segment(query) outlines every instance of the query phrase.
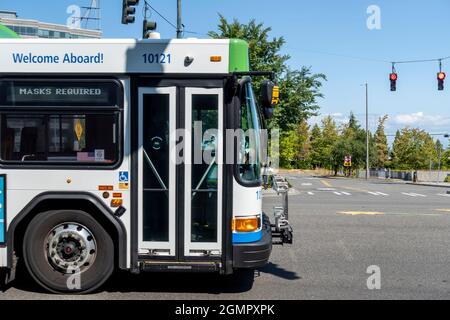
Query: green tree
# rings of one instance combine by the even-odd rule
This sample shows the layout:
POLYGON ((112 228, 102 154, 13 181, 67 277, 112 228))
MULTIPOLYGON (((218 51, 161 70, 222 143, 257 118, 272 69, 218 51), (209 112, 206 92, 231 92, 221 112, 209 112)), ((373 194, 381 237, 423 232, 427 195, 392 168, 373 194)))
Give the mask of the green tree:
POLYGON ((356 117, 352 111, 350 113, 348 124, 346 128, 351 130, 356 131, 360 129, 360 127, 356 118, 356 117))
POLYGON ((323 143, 322 133, 321 129, 318 124, 315 124, 311 130, 311 135, 310 139, 311 143, 310 160, 310 163, 313 169, 320 167, 322 167, 323 164, 321 159, 322 141, 323 143))
POLYGON ((450 149, 446 149, 442 154, 442 168, 446 169, 450 169, 450 149))
POLYGON ((366 132, 360 126, 353 112, 350 115, 348 123, 342 128, 342 132, 332 150, 332 163, 335 174, 337 174, 339 169, 343 167, 344 159, 347 155, 352 157, 352 167, 349 173, 355 168, 361 168, 365 164, 366 152, 366 132))
POLYGON ((310 168, 310 157, 311 145, 310 134, 309 130, 310 128, 306 120, 302 120, 299 124, 296 130, 296 136, 295 140, 296 146, 295 145, 296 151, 296 168, 305 169, 310 168))
MULTIPOLYGON (((257 71, 274 72, 278 80, 287 70, 287 66, 286 62, 290 59, 289 55, 279 53, 286 41, 283 37, 278 37, 270 38, 269 33, 273 30, 269 27, 265 27, 263 23, 257 23, 254 19, 246 24, 244 24, 235 19, 231 22, 226 19, 223 15, 219 14, 219 18, 218 31, 212 31, 208 32, 209 36, 215 39, 241 39, 247 41, 249 45, 249 54, 250 70, 257 71)), ((255 86, 257 89, 260 79, 255 79, 255 86)))
MULTIPOLYGON (((319 108, 317 100, 322 97, 320 90, 323 81, 327 81, 325 75, 311 73, 311 68, 303 67, 299 70, 289 69, 287 63, 290 57, 280 52, 285 42, 283 37, 270 37, 271 28, 252 20, 245 25, 236 19, 229 21, 220 14, 217 31, 211 31, 207 33, 213 38, 237 38, 245 40, 249 43, 250 54, 249 52, 250 67, 251 71, 267 71, 275 73, 276 81, 280 87, 280 104, 275 107, 273 119, 267 124, 268 128, 276 127, 280 129, 280 166, 291 165, 296 161, 298 142, 289 140, 294 137, 300 123, 317 114, 319 108)), ((259 93, 259 86, 261 79, 253 79, 255 91, 259 93)))
POLYGON ((416 128, 412 129, 408 128, 403 128, 396 136, 393 146, 394 164, 396 169, 409 170, 429 169, 430 163, 435 162, 437 158, 437 153, 435 144, 431 136, 424 131, 416 128))
POLYGON ((321 123, 322 127, 322 132, 321 141, 320 141, 318 154, 321 166, 323 167, 332 168, 335 163, 333 159, 333 154, 332 154, 334 146, 338 142, 339 135, 336 123, 331 116, 328 116, 323 119, 321 123))
POLYGON ((296 160, 297 135, 295 129, 287 132, 283 132, 280 137, 280 149, 279 153, 280 157, 280 166, 283 168, 292 168, 295 166, 296 160))
POLYGON ((388 145, 387 138, 385 132, 385 124, 389 116, 385 115, 384 117, 379 118, 378 122, 378 126, 374 136, 375 150, 375 157, 373 163, 374 167, 379 168, 384 168, 388 160, 388 145))
POLYGON ((302 120, 306 120, 312 116, 316 116, 319 106, 316 99, 324 97, 319 91, 322 85, 322 81, 327 79, 324 74, 312 74, 310 68, 302 67, 301 70, 290 70, 279 80, 280 92, 280 104, 276 106, 274 114, 273 125, 283 130, 290 130, 296 127, 302 120))

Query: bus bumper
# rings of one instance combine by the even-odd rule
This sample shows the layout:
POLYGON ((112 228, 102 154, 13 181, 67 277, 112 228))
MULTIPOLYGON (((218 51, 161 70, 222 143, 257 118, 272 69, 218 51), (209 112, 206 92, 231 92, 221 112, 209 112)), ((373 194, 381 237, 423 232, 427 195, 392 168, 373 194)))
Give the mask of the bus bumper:
POLYGON ((233 244, 233 268, 249 268, 253 269, 255 268, 262 267, 267 264, 272 250, 272 236, 270 228, 265 225, 262 230, 262 236, 260 240, 256 242, 244 243, 239 243, 233 244))

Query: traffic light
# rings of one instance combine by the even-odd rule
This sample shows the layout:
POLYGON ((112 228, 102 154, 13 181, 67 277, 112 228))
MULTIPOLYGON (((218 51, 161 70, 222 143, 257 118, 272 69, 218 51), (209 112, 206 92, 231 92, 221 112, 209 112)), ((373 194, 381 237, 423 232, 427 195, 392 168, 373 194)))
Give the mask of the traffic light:
POLYGON ((393 71, 390 75, 391 91, 396 91, 396 85, 398 77, 398 74, 394 72, 393 71))
POLYGON ((151 31, 156 30, 157 26, 157 23, 153 21, 149 21, 145 20, 143 22, 143 37, 144 39, 149 38, 151 31))
POLYGON ((440 91, 444 90, 444 81, 446 77, 446 74, 442 71, 437 74, 438 84, 438 90, 440 91))
POLYGON ((134 23, 135 22, 135 18, 134 14, 136 13, 136 9, 135 6, 139 5, 139 0, 123 0, 122 22, 122 24, 134 23))

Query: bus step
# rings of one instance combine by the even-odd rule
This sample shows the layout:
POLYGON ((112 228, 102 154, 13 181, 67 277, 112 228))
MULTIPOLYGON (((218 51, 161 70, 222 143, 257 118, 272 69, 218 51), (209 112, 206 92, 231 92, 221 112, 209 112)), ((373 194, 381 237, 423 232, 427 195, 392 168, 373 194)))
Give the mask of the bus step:
POLYGON ((163 272, 161 271, 170 272, 216 272, 220 271, 221 266, 221 262, 178 262, 156 261, 142 261, 141 266, 142 270, 148 272, 163 272))

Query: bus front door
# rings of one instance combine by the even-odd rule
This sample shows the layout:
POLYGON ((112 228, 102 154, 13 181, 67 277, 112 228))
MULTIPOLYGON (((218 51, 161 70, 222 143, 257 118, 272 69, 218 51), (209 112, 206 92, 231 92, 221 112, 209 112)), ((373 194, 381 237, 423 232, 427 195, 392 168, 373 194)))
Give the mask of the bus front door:
POLYGON ((222 154, 223 139, 222 135, 223 129, 223 89, 160 87, 156 88, 139 88, 138 178, 138 203, 139 255, 156 258, 170 257, 178 261, 187 261, 191 258, 206 257, 220 257, 222 253, 222 154))

